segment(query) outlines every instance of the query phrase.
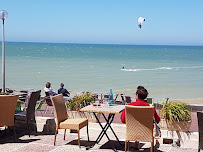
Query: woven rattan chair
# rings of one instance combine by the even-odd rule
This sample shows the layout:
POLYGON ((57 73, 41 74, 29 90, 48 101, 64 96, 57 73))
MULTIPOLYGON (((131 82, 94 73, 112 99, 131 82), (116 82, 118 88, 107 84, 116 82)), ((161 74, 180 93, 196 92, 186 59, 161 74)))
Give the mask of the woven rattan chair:
POLYGON ((200 152, 200 148, 201 149, 203 150, 203 111, 199 112, 201 111, 197 112, 198 121, 199 135, 199 143, 198 152, 200 152))
POLYGON ((125 96, 125 100, 126 104, 128 104, 132 102, 132 100, 130 96, 125 96))
POLYGON ((125 151, 127 151, 127 146, 128 148, 130 147, 126 144, 130 141, 136 141, 151 142, 151 152, 153 152, 153 123, 154 107, 148 106, 133 106, 127 105, 125 106, 126 112, 126 132, 125 147, 125 151))
POLYGON ((62 94, 61 94, 51 97, 51 100, 54 108, 54 112, 56 119, 56 129, 55 133, 54 146, 56 142, 56 138, 58 131, 58 129, 65 129, 64 134, 64 139, 65 141, 65 137, 66 129, 75 130, 77 130, 78 134, 78 144, 80 148, 80 139, 79 130, 84 127, 87 126, 87 134, 88 140, 89 142, 88 127, 88 119, 84 118, 74 119, 68 119, 67 111, 64 99, 62 94))
POLYGON ((20 123, 23 122, 21 123, 26 123, 28 127, 29 131, 29 135, 30 137, 30 133, 31 129, 30 126, 32 123, 35 127, 35 131, 37 132, 36 122, 35 117, 35 110, 36 104, 40 97, 41 91, 42 90, 37 90, 39 91, 35 91, 31 92, 30 96, 28 100, 28 106, 26 110, 27 111, 16 111, 15 114, 16 112, 15 117, 15 121, 20 123))
POLYGON ((47 114, 47 111, 51 108, 52 109, 50 115, 52 115, 53 111, 53 105, 51 101, 49 92, 45 92, 45 101, 47 105, 46 109, 45 114, 47 114))
POLYGON ((10 126, 14 126, 14 142, 16 139, 15 124, 14 122, 15 110, 17 102, 19 96, 17 95, 0 95, 0 127, 10 126))

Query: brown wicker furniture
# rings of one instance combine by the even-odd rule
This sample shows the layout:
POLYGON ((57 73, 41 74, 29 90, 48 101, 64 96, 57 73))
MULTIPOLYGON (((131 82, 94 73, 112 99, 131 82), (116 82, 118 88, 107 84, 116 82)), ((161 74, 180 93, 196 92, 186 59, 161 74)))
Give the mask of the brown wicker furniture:
POLYGON ((24 90, 21 90, 20 93, 22 94, 19 94, 19 100, 20 100, 26 103, 26 102, 28 95, 28 91, 24 90))
POLYGON ((51 97, 51 100, 54 108, 54 112, 56 119, 56 129, 55 133, 54 146, 56 142, 56 138, 58 131, 58 129, 65 129, 64 134, 64 139, 65 141, 65 137, 66 129, 75 130, 77 130, 78 134, 78 144, 80 148, 80 141, 79 130, 84 127, 87 126, 87 134, 88 140, 89 142, 88 127, 88 119, 84 118, 74 119, 68 119, 67 111, 64 99, 62 94, 61 94, 51 97))
POLYGON ((87 112, 92 112, 94 115, 102 130, 97 139, 96 138, 96 143, 99 143, 101 139, 102 139, 105 134, 107 138, 110 142, 110 139, 108 135, 107 136, 107 132, 108 128, 110 128, 116 138, 119 143, 120 143, 120 142, 114 131, 111 126, 112 121, 113 122, 115 114, 119 114, 120 113, 124 110, 125 106, 123 105, 118 105, 110 106, 102 104, 100 105, 102 106, 96 106, 90 105, 85 107, 81 109, 80 110, 80 111, 87 112), (102 125, 99 119, 98 118, 96 113, 101 113, 103 116, 106 122, 105 126, 102 126, 102 125), (109 114, 108 116, 108 120, 104 114, 105 113, 109 114))
POLYGON ((129 147, 127 143, 129 143, 129 141, 138 141, 151 142, 151 152, 153 151, 153 123, 154 107, 148 106, 133 106, 127 105, 125 106, 126 112, 126 132, 125 147, 125 151, 127 151, 127 147, 129 147))
POLYGON ((0 95, 0 127, 9 126, 14 126, 14 142, 16 139, 15 125, 14 120, 15 110, 17 102, 19 96, 17 95, 0 95))
POLYGON ((125 96, 125 100, 126 104, 128 104, 132 102, 132 100, 130 96, 125 96))
POLYGON ((30 135, 30 131, 31 133, 30 129, 31 131, 30 125, 33 124, 35 129, 35 132, 37 132, 36 122, 35 117, 35 109, 37 101, 40 99, 41 90, 37 90, 39 91, 35 91, 31 92, 30 96, 28 98, 28 108, 27 106, 26 111, 16 111, 15 118, 15 122, 18 123, 26 123, 29 131, 29 137, 30 135))
POLYGON ((198 152, 200 152, 200 148, 201 149, 203 150, 203 111, 198 111, 197 113, 198 121, 199 135, 199 143, 198 152))
POLYGON ((47 105, 45 113, 45 115, 50 108, 52 109, 50 115, 53 113, 53 106, 51 101, 49 92, 45 92, 45 100, 47 104, 47 105))

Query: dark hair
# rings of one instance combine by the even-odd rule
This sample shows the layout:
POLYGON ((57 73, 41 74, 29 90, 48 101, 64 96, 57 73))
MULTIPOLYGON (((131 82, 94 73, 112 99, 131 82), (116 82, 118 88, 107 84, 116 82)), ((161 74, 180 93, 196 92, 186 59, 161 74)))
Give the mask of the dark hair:
POLYGON ((64 87, 64 84, 62 83, 59 85, 62 87, 64 87))
POLYGON ((47 88, 50 88, 51 87, 51 83, 49 82, 47 82, 46 85, 47 88))
POLYGON ((136 94, 138 95, 138 99, 142 99, 142 100, 146 99, 148 95, 148 91, 142 86, 138 86, 137 89, 136 94))

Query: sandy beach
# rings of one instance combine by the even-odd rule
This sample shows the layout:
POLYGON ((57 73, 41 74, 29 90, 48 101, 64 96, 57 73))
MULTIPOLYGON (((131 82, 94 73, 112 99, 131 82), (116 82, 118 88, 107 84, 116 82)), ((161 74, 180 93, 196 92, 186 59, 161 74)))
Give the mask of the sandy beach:
POLYGON ((176 99, 179 101, 189 104, 199 104, 203 105, 203 99, 176 99))

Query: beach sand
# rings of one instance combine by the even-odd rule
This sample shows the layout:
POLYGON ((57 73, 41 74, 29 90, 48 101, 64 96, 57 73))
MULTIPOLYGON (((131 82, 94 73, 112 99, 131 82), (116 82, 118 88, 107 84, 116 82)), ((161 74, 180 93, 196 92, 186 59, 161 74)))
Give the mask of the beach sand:
POLYGON ((202 104, 203 106, 203 99, 176 99, 176 101, 180 101, 188 104, 202 104))

